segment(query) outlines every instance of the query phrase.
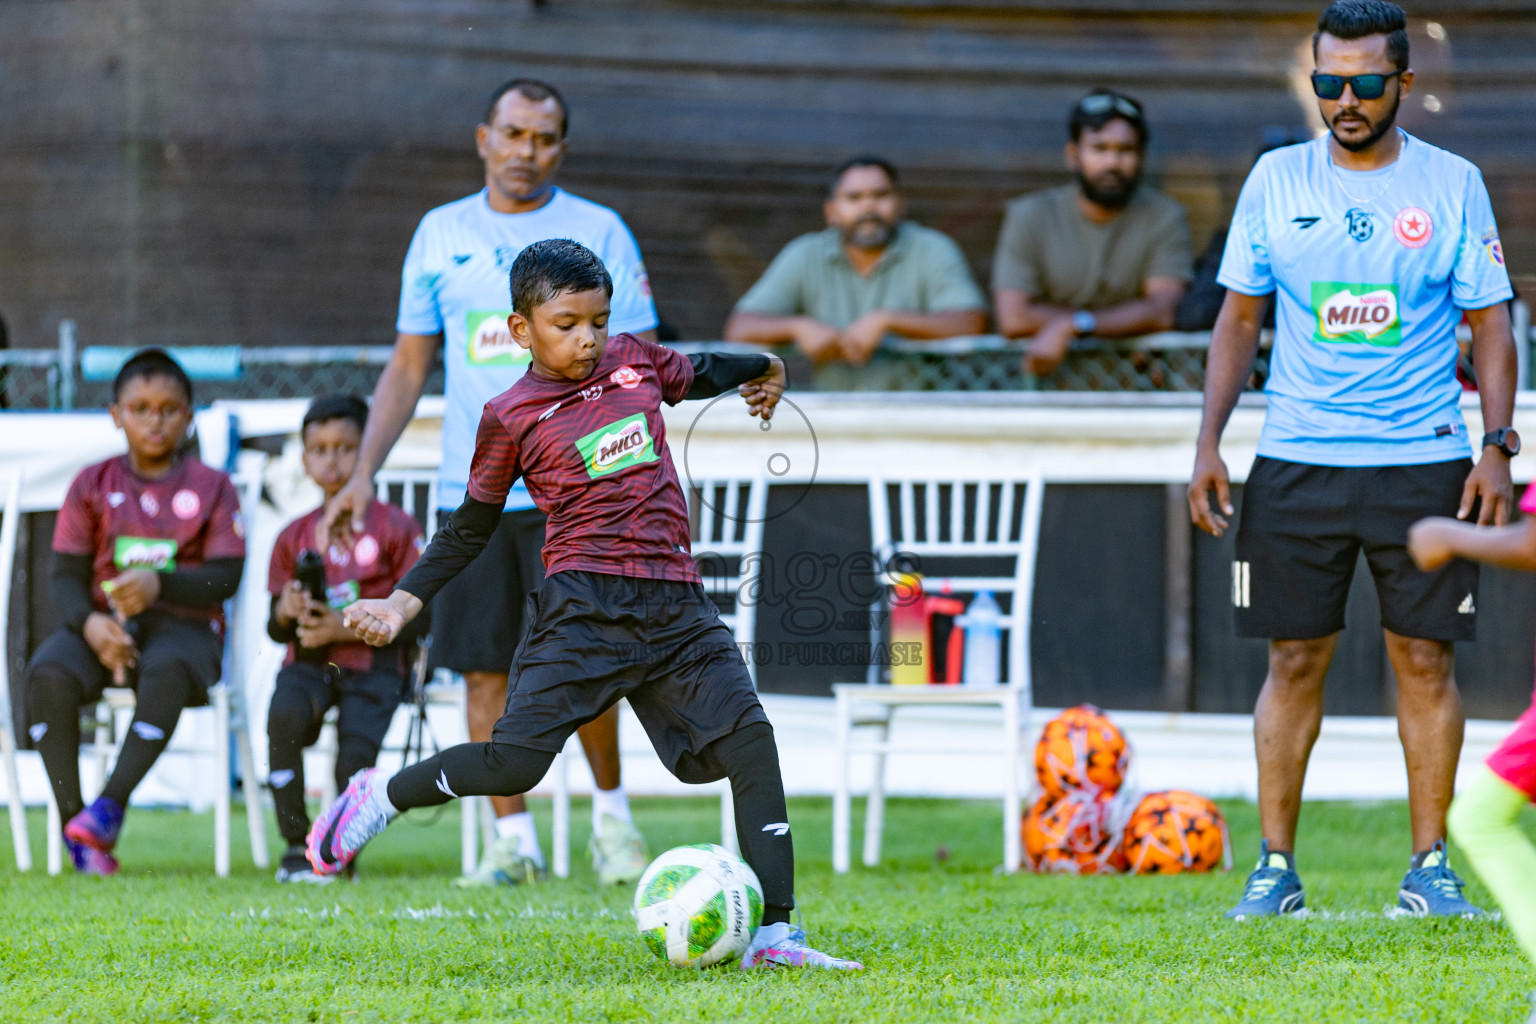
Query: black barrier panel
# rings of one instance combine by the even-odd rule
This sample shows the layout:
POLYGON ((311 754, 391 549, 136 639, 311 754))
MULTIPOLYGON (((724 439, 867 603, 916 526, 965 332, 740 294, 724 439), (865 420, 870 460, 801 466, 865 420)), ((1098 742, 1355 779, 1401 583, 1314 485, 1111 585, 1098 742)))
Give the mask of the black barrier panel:
POLYGON ((1060 707, 1090 701, 1109 709, 1146 710, 1162 708, 1165 613, 1164 560, 1164 488, 1160 485, 1056 485, 1045 488, 1032 622, 1034 698, 1038 705, 1060 707))
MULTIPOLYGON (((1162 487, 1118 485, 1053 485, 1046 489, 1034 610, 1033 667, 1038 705, 1061 706, 1086 700, 1114 709, 1163 708, 1165 506, 1162 487)), ((798 488, 771 487, 764 541, 773 584, 757 610, 758 683, 765 692, 825 696, 834 682, 863 682, 866 670, 857 657, 870 642, 869 608, 857 599, 868 583, 848 556, 871 551, 867 491, 863 485, 816 485, 797 503, 798 488)), ((1485 567, 1477 597, 1480 641, 1457 645, 1457 675, 1469 717, 1512 719, 1529 706, 1536 661, 1536 576, 1485 567)), ((1231 571, 1234 530, 1217 540, 1192 529, 1192 685, 1189 711, 1250 714, 1266 672, 1266 644, 1232 636, 1231 571)), ((1374 587, 1362 560, 1348 601, 1346 630, 1329 677, 1324 707, 1327 714, 1391 715, 1395 708, 1392 679, 1382 645, 1374 587)), ((27 514, 19 536, 8 637, 12 708, 19 741, 26 744, 23 693, 25 661, 56 624, 47 584, 54 513, 27 514)), ((1233 497, 1241 509, 1240 486, 1233 497)))

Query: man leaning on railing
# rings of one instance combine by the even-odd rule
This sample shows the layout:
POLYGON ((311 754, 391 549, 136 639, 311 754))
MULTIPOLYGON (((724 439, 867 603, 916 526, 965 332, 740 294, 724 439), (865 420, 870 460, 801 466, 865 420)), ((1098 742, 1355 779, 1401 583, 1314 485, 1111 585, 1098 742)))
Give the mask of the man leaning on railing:
POLYGON ((881 387, 877 370, 850 371, 833 363, 862 368, 887 338, 932 339, 981 334, 986 328, 985 301, 957 244, 939 231, 905 220, 905 201, 895 167, 879 157, 863 156, 847 160, 834 171, 823 209, 828 228, 802 236, 789 243, 736 306, 724 330, 726 340, 767 344, 792 344, 818 367, 817 386, 826 389, 881 387))
POLYGON ((1176 307, 1192 276, 1191 240, 1184 211, 1176 200, 1140 184, 1148 135, 1143 109, 1133 98, 1100 89, 1082 98, 1071 113, 1065 157, 1077 183, 1030 194, 1010 202, 997 245, 993 269, 994 314, 999 332, 1011 338, 1032 337, 1024 362, 1025 373, 1045 376, 1062 362, 1075 336, 1130 337, 1172 329, 1176 307))

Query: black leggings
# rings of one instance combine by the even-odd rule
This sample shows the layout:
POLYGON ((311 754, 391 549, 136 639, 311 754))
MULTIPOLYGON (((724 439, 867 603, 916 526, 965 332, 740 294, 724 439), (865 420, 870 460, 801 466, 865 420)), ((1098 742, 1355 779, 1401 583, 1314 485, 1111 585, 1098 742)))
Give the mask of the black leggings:
MULTIPOLYGON (((203 627, 176 625, 151 633, 142 643, 136 674, 136 710, 113 771, 100 793, 123 807, 165 748, 184 708, 205 699, 208 686, 217 679, 220 642, 203 627)), ((81 708, 99 698, 107 674, 80 636, 62 631, 48 638, 29 666, 27 706, 34 748, 41 754, 62 819, 66 822, 84 808, 79 771, 81 708)))
MULTIPOLYGON (((764 889, 764 924, 787 922, 793 908, 794 856, 776 747, 771 726, 757 721, 710 744, 710 751, 729 777, 735 804, 738 842, 746 862, 752 867, 764 889)), ((555 754, 510 744, 493 742, 459 744, 401 771, 388 782, 388 798, 398 811, 437 805, 454 798, 485 795, 508 795, 528 792, 543 778, 553 761, 555 754)))
POLYGON ((317 741, 327 709, 338 705, 335 781, 339 792, 355 772, 374 765, 402 691, 403 681, 396 673, 359 671, 299 662, 285 666, 278 674, 268 716, 270 783, 280 832, 289 847, 303 844, 311 823, 304 804, 305 780, 302 751, 317 741))

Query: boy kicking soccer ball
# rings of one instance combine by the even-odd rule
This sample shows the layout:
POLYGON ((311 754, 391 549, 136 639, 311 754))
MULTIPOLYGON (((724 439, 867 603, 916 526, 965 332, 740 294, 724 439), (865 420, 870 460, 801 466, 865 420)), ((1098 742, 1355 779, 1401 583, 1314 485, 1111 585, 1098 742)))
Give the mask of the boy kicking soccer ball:
MULTIPOLYGON (((1456 797, 1449 812, 1449 830, 1495 898, 1524 952, 1536 962, 1536 850, 1515 823, 1521 809, 1536 797, 1536 701, 1517 722, 1515 729, 1456 797)), ((1449 518, 1428 518, 1413 525, 1408 538, 1409 552, 1421 569, 1432 570, 1457 557, 1536 572, 1536 485, 1527 488, 1519 507, 1526 515, 1520 522, 1502 527, 1481 528, 1449 518)), ((1536 1024, 1536 1011, 1530 1022, 1536 1024)))
POLYGON ((682 782, 697 783, 729 778, 735 800, 739 846, 764 887, 764 919, 742 959, 742 967, 803 966, 861 970, 862 965, 811 949, 790 922, 793 899, 793 850, 774 737, 733 638, 704 592, 689 549, 688 511, 666 444, 660 403, 712 397, 738 385, 751 413, 768 420, 786 382, 781 361, 769 355, 687 357, 629 335, 606 337, 612 282, 599 257, 575 242, 557 238, 528 246, 511 266, 511 336, 532 355, 529 373, 484 407, 465 500, 388 599, 359 601, 345 610, 345 622, 369 644, 389 644, 447 581, 480 554, 497 525, 509 490, 519 475, 549 521, 543 554, 547 578, 530 599, 529 623, 517 649, 506 709, 489 742, 460 744, 387 778, 374 768, 359 773, 308 834, 307 857, 318 875, 337 874, 399 812, 463 797, 527 792, 540 780, 575 729, 626 697, 664 763, 682 782))

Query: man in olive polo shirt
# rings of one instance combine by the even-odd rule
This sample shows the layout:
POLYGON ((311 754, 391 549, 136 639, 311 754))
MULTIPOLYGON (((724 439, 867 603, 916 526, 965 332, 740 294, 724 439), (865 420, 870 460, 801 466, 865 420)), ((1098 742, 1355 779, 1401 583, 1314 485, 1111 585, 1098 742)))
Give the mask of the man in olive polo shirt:
POLYGON ((828 228, 796 238, 779 253, 762 277, 737 304, 724 330, 725 339, 763 344, 793 344, 819 367, 836 361, 863 367, 886 338, 932 339, 979 334, 986 329, 985 301, 958 246, 942 232, 904 220, 905 204, 895 167, 879 157, 859 156, 844 162, 834 173, 824 211, 828 228))
POLYGON ((1133 98, 1098 89, 1078 102, 1069 118, 1065 160, 1077 183, 1028 194, 1009 203, 993 262, 994 313, 999 332, 1011 338, 1032 338, 1024 362, 1025 372, 1042 376, 1056 369, 1076 336, 1130 337, 1172 329, 1176 307, 1194 272, 1190 236, 1184 209, 1176 200, 1141 184, 1148 132, 1142 109, 1133 98))

